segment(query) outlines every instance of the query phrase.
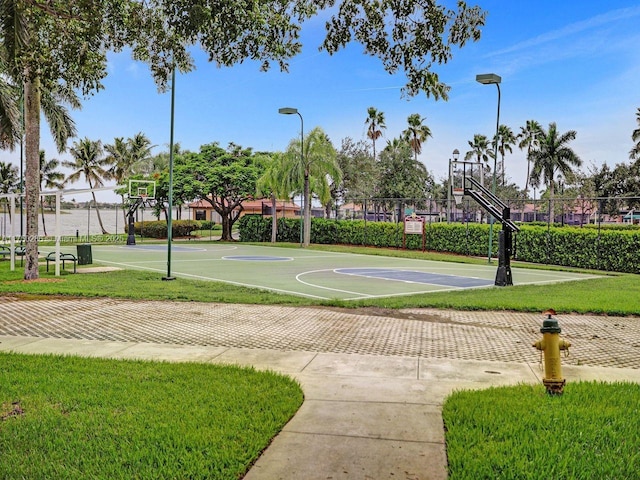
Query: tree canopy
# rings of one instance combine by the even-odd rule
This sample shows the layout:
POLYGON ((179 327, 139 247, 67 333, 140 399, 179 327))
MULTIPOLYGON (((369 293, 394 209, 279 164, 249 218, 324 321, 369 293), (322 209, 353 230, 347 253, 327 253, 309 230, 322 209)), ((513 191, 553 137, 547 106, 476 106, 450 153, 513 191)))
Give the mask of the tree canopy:
MULTIPOLYGON (((25 101, 25 201, 27 212, 25 279, 38 278, 37 213, 40 182, 39 177, 40 119, 42 91, 60 89, 77 90, 86 95, 103 88, 102 81, 107 74, 107 53, 130 47, 133 58, 148 63, 160 90, 166 89, 171 72, 177 69, 185 73, 195 67, 188 49, 196 45, 206 52, 210 60, 220 66, 230 66, 248 59, 259 61, 264 70, 274 61, 286 70, 286 61, 301 50, 299 35, 304 21, 324 10, 332 12, 326 23, 327 34, 321 47, 331 55, 352 41, 362 43, 366 54, 379 58, 388 73, 403 71, 408 78, 404 91, 408 96, 423 92, 428 96, 446 99, 449 88, 439 80, 432 66, 450 61, 453 48, 478 39, 486 15, 478 6, 468 7, 464 1, 457 2, 457 11, 435 2, 382 0, 373 2, 358 0, 274 0, 257 2, 250 0, 100 0, 0 0, 0 66, 2 73, 16 85, 21 85, 25 101)), ((10 134, 0 140, 11 143, 15 138, 10 134)))
POLYGON ((253 154, 252 150, 231 143, 226 151, 216 143, 201 146, 198 153, 189 152, 179 155, 175 159, 174 174, 174 189, 176 196, 180 197, 200 200, 209 203, 212 207, 222 218, 222 240, 232 241, 232 226, 239 217, 243 209, 242 203, 255 195, 257 179, 262 175, 268 159, 262 154, 253 154))

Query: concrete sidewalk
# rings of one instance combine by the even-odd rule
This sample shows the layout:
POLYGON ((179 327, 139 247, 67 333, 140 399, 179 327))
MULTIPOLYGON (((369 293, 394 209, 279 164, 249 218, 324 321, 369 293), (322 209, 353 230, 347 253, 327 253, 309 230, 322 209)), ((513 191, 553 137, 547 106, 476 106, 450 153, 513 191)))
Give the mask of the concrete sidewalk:
MULTIPOLYGON (((482 359, 438 358, 409 350, 409 344, 424 342, 423 331, 416 328, 415 321, 430 329, 440 322, 447 326, 450 335, 439 335, 432 330, 429 344, 450 342, 474 325, 485 349, 498 358, 513 354, 496 348, 495 331, 510 331, 519 335, 521 329, 501 327, 500 314, 457 312, 410 311, 402 313, 403 318, 384 317, 308 308, 208 305, 161 302, 128 302, 110 300, 12 301, 0 304, 0 350, 27 353, 51 353, 106 357, 238 364, 285 373, 300 381, 306 398, 302 406, 247 474, 246 480, 273 479, 447 479, 447 464, 441 410, 444 398, 453 390, 542 381, 536 350, 518 340, 512 340, 512 350, 531 354, 526 361, 494 361, 485 359, 484 349, 475 355, 482 359), (390 345, 409 354, 389 354, 390 345), (272 348, 285 339, 289 348, 272 348), (214 341, 209 336, 211 330, 221 337, 214 341), (288 329, 294 323, 297 337, 288 329), (194 331, 202 341, 194 341, 194 331), (428 323, 426 313, 433 316, 428 323), (490 325, 481 327, 485 319, 490 325)), ((640 382, 640 369, 566 364, 563 371, 567 380, 624 380, 640 382)), ((606 319, 622 327, 632 348, 640 342, 631 326, 639 319, 606 319)), ((569 325, 589 325, 589 317, 559 317, 565 335, 569 325)), ((542 316, 533 315, 522 320, 534 322, 531 342, 537 339, 542 316)), ((600 355, 598 363, 609 364, 612 360, 600 355)), ((571 338, 575 348, 580 350, 579 338, 571 338)), ((640 361, 626 356, 620 363, 640 361)), ((458 357, 468 354, 458 347, 458 357)), ((584 363, 579 353, 576 363, 584 363)))

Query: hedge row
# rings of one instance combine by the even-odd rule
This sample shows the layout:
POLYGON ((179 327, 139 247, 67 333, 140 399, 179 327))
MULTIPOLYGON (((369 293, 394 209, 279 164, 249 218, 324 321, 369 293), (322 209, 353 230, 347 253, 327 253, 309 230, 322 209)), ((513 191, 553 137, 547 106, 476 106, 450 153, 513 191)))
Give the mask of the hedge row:
MULTIPOLYGON (((145 237, 156 238, 167 238, 167 221, 146 221, 144 222, 138 222, 134 223, 135 235, 141 235, 145 237)), ((188 236, 192 231, 202 229, 202 222, 194 220, 172 220, 172 237, 181 237, 188 236)))
MULTIPOLYGON (((523 261, 620 272, 640 273, 640 230, 617 230, 570 227, 554 227, 521 225, 521 231, 514 235, 515 259, 523 261)), ((387 222, 366 222, 362 220, 330 220, 313 218, 311 228, 311 242, 319 244, 340 244, 400 248, 403 244, 403 225, 387 222)), ((487 256, 490 226, 486 224, 462 224, 432 223, 425 226, 425 246, 426 250, 474 256, 487 256)), ((271 238, 271 219, 256 215, 245 215, 238 221, 241 241, 269 242, 271 238)), ((300 220, 282 218, 277 221, 278 228, 277 241, 296 243, 300 241, 300 220)), ((406 235, 406 249, 422 250, 422 239, 420 235, 406 235)), ((492 256, 498 256, 498 233, 502 226, 498 223, 494 225, 492 241, 492 256)))

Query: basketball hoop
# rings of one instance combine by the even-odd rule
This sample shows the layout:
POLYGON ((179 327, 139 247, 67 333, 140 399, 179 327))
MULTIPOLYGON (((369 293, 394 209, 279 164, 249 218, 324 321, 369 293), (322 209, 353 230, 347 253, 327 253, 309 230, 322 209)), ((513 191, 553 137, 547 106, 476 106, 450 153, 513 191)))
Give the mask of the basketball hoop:
POLYGON ((464 195, 464 189, 460 188, 454 188, 453 191, 453 195, 456 205, 460 205, 462 202, 464 195))

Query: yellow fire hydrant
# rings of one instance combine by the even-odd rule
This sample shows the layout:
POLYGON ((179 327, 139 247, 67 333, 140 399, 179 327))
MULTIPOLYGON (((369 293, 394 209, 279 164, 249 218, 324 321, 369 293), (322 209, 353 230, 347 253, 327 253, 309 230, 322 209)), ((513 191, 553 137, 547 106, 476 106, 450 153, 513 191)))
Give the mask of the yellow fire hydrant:
POLYGON ((543 313, 547 316, 540 331, 543 335, 542 339, 534 343, 533 346, 544 353, 544 374, 543 383, 545 386, 548 394, 557 395, 562 395, 566 381, 562 376, 560 354, 561 350, 569 351, 570 343, 560 338, 561 329, 557 320, 553 317, 556 313, 552 308, 543 313))

